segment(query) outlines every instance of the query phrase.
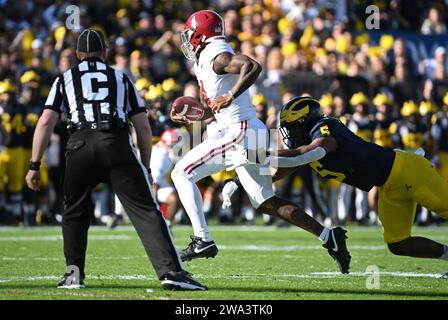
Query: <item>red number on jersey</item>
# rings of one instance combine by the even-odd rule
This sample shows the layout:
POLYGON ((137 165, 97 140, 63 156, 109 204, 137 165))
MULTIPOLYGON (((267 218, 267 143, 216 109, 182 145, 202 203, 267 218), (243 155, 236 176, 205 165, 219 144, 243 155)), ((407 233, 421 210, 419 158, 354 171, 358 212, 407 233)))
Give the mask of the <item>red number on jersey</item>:
POLYGON ((203 81, 201 79, 200 82, 200 94, 203 98, 209 107, 210 106, 211 102, 210 98, 208 98, 205 90, 203 85, 203 81))

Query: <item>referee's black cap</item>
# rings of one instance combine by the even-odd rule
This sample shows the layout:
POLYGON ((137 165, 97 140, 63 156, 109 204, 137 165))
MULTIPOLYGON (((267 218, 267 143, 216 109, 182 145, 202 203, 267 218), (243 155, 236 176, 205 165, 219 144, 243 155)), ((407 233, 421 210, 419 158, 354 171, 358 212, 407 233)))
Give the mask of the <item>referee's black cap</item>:
POLYGON ((84 29, 79 36, 77 42, 77 46, 76 50, 80 52, 87 53, 96 52, 106 50, 107 46, 105 42, 103 33, 101 31, 93 29, 84 29))

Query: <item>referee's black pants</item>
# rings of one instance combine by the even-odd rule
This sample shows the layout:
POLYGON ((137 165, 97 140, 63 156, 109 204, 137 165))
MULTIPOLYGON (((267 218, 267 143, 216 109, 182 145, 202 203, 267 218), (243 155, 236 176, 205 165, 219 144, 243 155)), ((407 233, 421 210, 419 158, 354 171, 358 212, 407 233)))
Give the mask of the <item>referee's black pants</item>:
POLYGON ((156 272, 160 279, 166 272, 182 270, 182 266, 165 222, 155 202, 147 177, 147 173, 131 146, 130 139, 127 129, 115 129, 115 132, 104 132, 97 130, 83 129, 74 132, 70 137, 67 144, 65 177, 64 182, 64 192, 65 208, 62 223, 64 246, 64 252, 67 266, 75 265, 80 269, 80 275, 84 277, 85 258, 87 245, 87 234, 91 219, 89 206, 92 189, 100 182, 109 181, 126 211, 138 234, 156 272))

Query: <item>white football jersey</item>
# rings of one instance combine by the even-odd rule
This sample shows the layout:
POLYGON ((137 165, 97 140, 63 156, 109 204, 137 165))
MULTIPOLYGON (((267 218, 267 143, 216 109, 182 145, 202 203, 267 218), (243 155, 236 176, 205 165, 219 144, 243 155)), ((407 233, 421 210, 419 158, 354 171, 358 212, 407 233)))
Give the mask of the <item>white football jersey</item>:
MULTIPOLYGON (((205 97, 207 102, 210 106, 211 101, 217 97, 227 95, 239 78, 239 74, 229 74, 217 75, 213 69, 213 63, 215 58, 220 54, 226 52, 234 54, 234 52, 228 43, 223 40, 214 40, 207 45, 203 50, 194 66, 194 70, 198 81, 201 92, 205 97)), ((215 114, 217 122, 229 124, 236 123, 246 120, 252 119, 256 117, 256 112, 251 102, 251 98, 248 89, 239 96, 226 108, 221 109, 219 113, 215 114)))
POLYGON ((151 172, 154 182, 158 184, 160 188, 164 188, 171 185, 168 179, 172 169, 174 165, 169 157, 169 149, 160 143, 160 142, 153 146, 151 154, 150 166, 151 172))

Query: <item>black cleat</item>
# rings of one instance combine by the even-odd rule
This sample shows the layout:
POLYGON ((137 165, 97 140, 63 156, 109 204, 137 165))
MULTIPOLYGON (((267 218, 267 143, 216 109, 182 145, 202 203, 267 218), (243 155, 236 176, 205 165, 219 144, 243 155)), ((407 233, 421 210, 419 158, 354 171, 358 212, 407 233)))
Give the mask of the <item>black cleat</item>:
POLYGON ((65 273, 62 279, 58 284, 57 288, 62 289, 80 289, 85 288, 83 277, 80 277, 80 279, 76 279, 76 277, 69 273, 65 273))
POLYGON ((340 227, 335 228, 330 230, 329 237, 326 243, 322 245, 324 248, 328 249, 328 254, 334 259, 338 265, 340 272, 344 274, 348 274, 350 266, 351 256, 347 248, 346 243, 347 236, 346 235, 347 231, 340 227))
POLYGON ((441 276, 440 278, 444 279, 448 279, 448 273, 446 273, 442 275, 441 276))
POLYGON ((201 290, 203 291, 208 290, 207 286, 203 285, 195 280, 187 271, 181 270, 183 271, 171 271, 167 273, 162 277, 161 282, 162 288, 166 290, 201 290))
POLYGON ((202 258, 214 258, 218 252, 218 248, 213 240, 208 242, 204 241, 199 237, 190 236, 192 242, 188 246, 188 247, 181 252, 180 255, 182 261, 189 261, 193 259, 202 258))

